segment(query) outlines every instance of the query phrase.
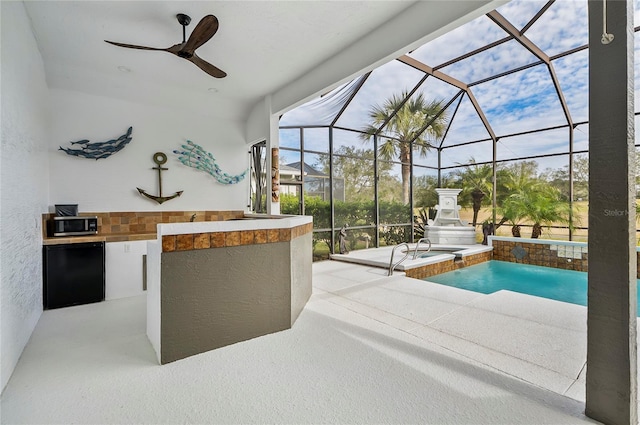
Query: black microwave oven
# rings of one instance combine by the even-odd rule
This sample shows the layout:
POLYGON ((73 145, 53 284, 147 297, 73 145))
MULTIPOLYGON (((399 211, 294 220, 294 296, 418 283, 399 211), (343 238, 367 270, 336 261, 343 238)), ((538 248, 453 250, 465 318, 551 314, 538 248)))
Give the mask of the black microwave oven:
POLYGON ((91 235, 98 233, 98 218, 95 216, 89 216, 85 217, 81 216, 62 216, 60 217, 55 217, 48 222, 48 234, 50 237, 69 236, 91 235))

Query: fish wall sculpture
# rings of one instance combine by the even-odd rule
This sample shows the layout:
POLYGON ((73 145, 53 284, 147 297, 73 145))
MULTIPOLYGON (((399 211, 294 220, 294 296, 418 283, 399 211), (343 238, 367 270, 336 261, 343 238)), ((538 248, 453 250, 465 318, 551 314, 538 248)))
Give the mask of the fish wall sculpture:
POLYGON ((191 141, 187 140, 186 144, 181 145, 183 150, 174 150, 173 153, 179 155, 178 160, 184 165, 206 172, 215 178, 219 182, 223 184, 235 184, 244 179, 248 171, 248 169, 240 174, 234 176, 223 172, 217 164, 215 159, 212 154, 206 151, 199 145, 191 141))
POLYGON ((76 142, 72 142, 71 145, 81 145, 80 149, 64 148, 60 146, 59 149, 63 151, 68 155, 98 160, 99 159, 107 158, 123 149, 132 139, 132 127, 129 127, 126 133, 116 139, 111 140, 104 142, 96 142, 92 143, 88 140, 81 140, 76 142))

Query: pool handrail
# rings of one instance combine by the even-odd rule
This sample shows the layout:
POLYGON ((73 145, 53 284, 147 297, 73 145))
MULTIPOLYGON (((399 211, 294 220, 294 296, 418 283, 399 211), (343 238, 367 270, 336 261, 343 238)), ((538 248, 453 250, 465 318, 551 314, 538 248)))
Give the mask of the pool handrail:
POLYGON ((431 245, 432 247, 431 241, 427 238, 422 238, 418 240, 415 247, 414 252, 412 259, 413 260, 415 260, 417 256, 419 246, 421 242, 428 242, 428 248, 426 252, 429 252, 431 249, 431 245))
POLYGON ((394 268, 402 263, 410 254, 410 248, 408 244, 409 243, 404 242, 395 246, 392 251, 390 261, 389 267, 388 276, 392 276, 394 268), (393 262, 394 254, 397 248, 401 247, 399 246, 406 246, 406 249, 405 256, 395 264, 393 262))

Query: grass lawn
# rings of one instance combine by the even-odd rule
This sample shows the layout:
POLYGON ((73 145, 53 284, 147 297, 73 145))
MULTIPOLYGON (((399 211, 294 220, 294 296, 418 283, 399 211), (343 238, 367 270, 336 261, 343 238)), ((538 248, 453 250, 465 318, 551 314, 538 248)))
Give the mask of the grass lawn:
MULTIPOLYGON (((588 201, 576 201, 574 204, 574 214, 573 218, 575 227, 587 227, 588 223, 588 201)), ((569 233, 568 229, 549 228, 544 227, 542 238, 546 239, 565 240, 569 240, 569 233)), ((492 211, 490 207, 486 207, 481 209, 478 215, 478 223, 482 223, 483 221, 492 219, 492 211)), ((522 225, 521 232, 523 238, 530 238, 533 223, 525 221, 519 223, 522 225)), ((587 230, 575 229, 573 236, 573 241, 587 241, 587 230)), ((497 229, 496 235, 501 236, 512 236, 511 231, 511 225, 506 223, 497 229)), ((471 222, 473 217, 473 212, 472 208, 464 208, 460 210, 460 215, 462 219, 471 222)), ((561 223, 554 224, 561 226, 561 223)), ((497 217, 499 222, 500 217, 497 217)))

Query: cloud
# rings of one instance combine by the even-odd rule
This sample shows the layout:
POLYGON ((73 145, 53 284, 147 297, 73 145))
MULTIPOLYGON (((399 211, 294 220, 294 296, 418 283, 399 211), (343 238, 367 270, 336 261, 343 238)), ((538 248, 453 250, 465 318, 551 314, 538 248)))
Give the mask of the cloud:
POLYGON ((369 122, 369 116, 368 111, 375 105, 382 106, 387 99, 396 94, 413 89, 419 82, 424 77, 424 73, 413 68, 405 65, 397 60, 393 60, 373 71, 362 87, 358 92, 347 109, 337 122, 338 126, 354 129, 363 129, 369 122))
POLYGON ((588 44, 588 25, 587 4, 587 0, 561 0, 555 2, 531 27, 525 34, 533 42, 550 56, 569 50, 576 47, 588 44))
POLYGON ((468 23, 445 34, 417 49, 408 55, 433 67, 438 66, 450 60, 476 49, 503 38, 507 36, 505 32, 491 21, 490 19, 483 15, 468 23))
MULTIPOLYGON (((497 136, 568 124, 547 66, 543 64, 490 81, 472 86, 472 90, 497 136)), ((550 56, 587 44, 588 40, 588 21, 587 0, 558 0, 523 34, 550 56)), ((392 95, 413 89, 425 74, 397 61, 392 61, 373 71, 338 122, 339 126, 360 130, 369 121, 368 112, 373 105, 380 105, 392 95)), ((432 67, 437 67, 450 60, 508 36, 505 32, 486 16, 482 16, 408 53, 414 58, 432 67)), ((441 68, 441 71, 467 84, 538 61, 536 57, 516 41, 512 40, 448 66, 441 68)), ((588 50, 553 60, 552 64, 574 123, 588 120, 588 50)), ((569 151, 569 132, 565 129, 514 138, 502 138, 498 146, 498 158, 505 159, 569 151)), ((451 124, 444 147, 487 138, 488 134, 478 115, 465 96, 451 124)), ((523 28, 547 2, 543 0, 513 0, 497 10, 519 29, 523 28)), ((443 162, 450 165, 466 161, 473 156, 478 161, 490 161, 492 156, 491 141, 442 150, 443 162)), ((444 99, 446 103, 458 94, 458 89, 430 76, 418 91, 428 99, 444 99)), ((353 132, 334 132, 334 145, 363 146, 363 142, 353 132)), ((305 148, 326 151, 327 143, 320 131, 305 137, 305 148)), ((574 132, 574 149, 579 150, 587 149, 588 126, 581 126, 574 132)), ((640 95, 640 36, 635 34, 635 93, 640 95)), ((426 158, 415 161, 423 165, 437 166, 437 155, 433 152, 426 158)), ((563 157, 545 160, 543 165, 564 164, 567 159, 563 157)), ((640 25, 640 0, 635 0, 635 26, 640 25)), ((458 102, 455 101, 448 112, 450 117, 458 102)), ((636 111, 640 110, 640 101, 636 101, 636 111)))
POLYGON ((474 86, 474 92, 480 106, 484 111, 497 136, 499 136, 549 127, 567 123, 546 65, 539 66, 505 76, 481 85, 474 86))
POLYGON ((529 21, 547 2, 547 0, 513 0, 508 3, 498 8, 497 11, 507 19, 520 31, 529 21))
MULTIPOLYGON (((467 96, 465 95, 458 108, 451 124, 443 146, 448 146, 461 143, 488 138, 489 134, 476 111, 467 96)), ((452 115, 456 105, 452 105, 452 115)))
POLYGON ((441 71, 453 77, 466 83, 470 84, 489 77, 527 65, 537 62, 539 59, 532 54, 519 43, 514 40, 507 42, 448 66, 441 69, 441 71))
POLYGON ((442 154, 442 166, 447 167, 470 163, 472 158, 476 163, 491 162, 493 155, 493 142, 490 141, 483 142, 455 147, 447 149, 443 149, 442 154))

